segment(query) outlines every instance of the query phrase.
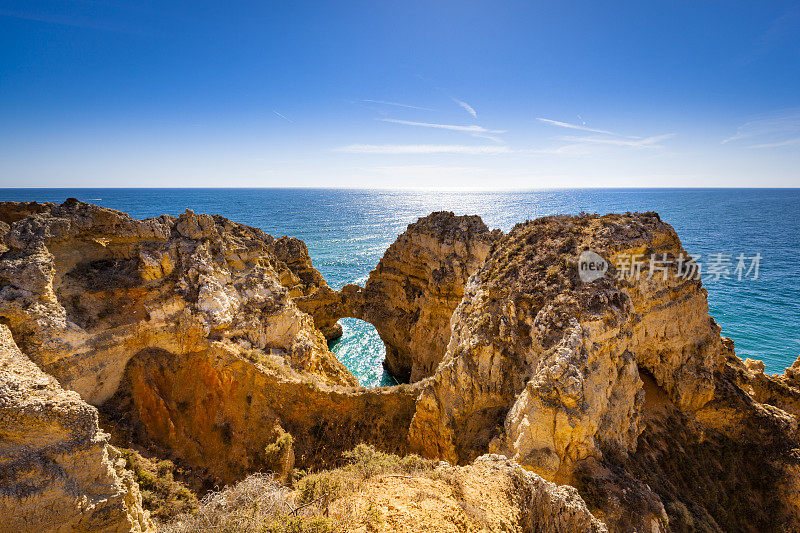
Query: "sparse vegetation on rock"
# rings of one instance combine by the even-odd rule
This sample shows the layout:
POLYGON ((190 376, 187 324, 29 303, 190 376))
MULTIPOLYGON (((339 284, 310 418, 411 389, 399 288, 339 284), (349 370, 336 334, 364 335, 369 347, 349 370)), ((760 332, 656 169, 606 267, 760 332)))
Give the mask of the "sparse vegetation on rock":
POLYGON ((237 532, 347 532, 370 531, 383 532, 406 531, 571 531, 600 532, 606 529, 589 512, 574 489, 565 489, 549 483, 500 457, 486 456, 472 466, 456 467, 415 456, 401 457, 380 452, 363 443, 344 455, 348 463, 340 468, 306 475, 295 482, 293 490, 280 486, 269 475, 257 474, 204 498, 197 513, 179 516, 164 525, 162 531, 179 533, 211 530, 237 532))
POLYGON ((274 237, 220 217, 187 213, 144 220, 70 199, 62 204, 0 203, 0 522, 21 529, 150 530, 149 509, 166 531, 599 531, 740 530, 800 529, 800 369, 799 361, 782 376, 767 376, 758 361, 741 361, 710 316, 702 282, 673 275, 654 277, 644 261, 637 279, 617 275, 617 258, 632 254, 667 258, 667 274, 684 251, 676 232, 655 213, 547 217, 518 224, 506 235, 490 230, 477 218, 437 212, 407 227, 369 278, 366 286, 333 291, 313 267, 303 242, 274 237), (373 322, 387 345, 389 370, 412 384, 364 389, 328 349, 325 339, 337 336, 336 318, 353 315, 373 322), (172 463, 117 451, 99 428, 97 406, 118 444, 175 461, 191 473, 192 488, 217 487, 197 502, 175 476, 172 463), (578 254, 590 249, 613 265, 605 277, 582 283, 576 268, 578 254))

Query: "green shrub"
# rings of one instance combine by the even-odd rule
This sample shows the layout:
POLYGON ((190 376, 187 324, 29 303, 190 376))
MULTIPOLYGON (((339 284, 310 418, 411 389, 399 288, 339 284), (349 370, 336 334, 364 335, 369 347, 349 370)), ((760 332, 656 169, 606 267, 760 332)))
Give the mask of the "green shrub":
POLYGON ((277 473, 284 474, 285 464, 290 453, 293 453, 293 437, 288 433, 281 433, 274 442, 265 447, 265 464, 267 469, 277 473))
POLYGON ((431 470, 437 465, 434 461, 427 460, 417 455, 413 454, 403 457, 378 451, 374 447, 362 443, 350 451, 342 453, 350 465, 345 468, 354 472, 364 480, 382 474, 398 472, 408 474, 413 474, 431 470))
POLYGON ((122 449, 121 452, 126 461, 126 468, 134 473, 134 477, 139 485, 144 508, 150 511, 151 516, 160 520, 166 520, 179 514, 190 514, 196 511, 198 504, 197 496, 185 485, 174 479, 175 466, 169 459, 156 462, 143 457, 134 450, 122 449))
POLYGON ((341 496, 346 488, 350 485, 346 475, 340 470, 331 470, 308 475, 302 479, 297 483, 296 488, 298 495, 298 503, 302 505, 313 501, 327 495, 329 501, 337 498, 341 496))

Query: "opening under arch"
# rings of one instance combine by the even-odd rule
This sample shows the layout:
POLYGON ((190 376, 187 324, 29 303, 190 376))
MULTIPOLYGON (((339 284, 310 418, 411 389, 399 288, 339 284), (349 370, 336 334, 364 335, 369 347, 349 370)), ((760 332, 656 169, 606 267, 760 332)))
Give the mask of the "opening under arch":
POLYGON ((389 386, 399 384, 384 370, 383 363, 386 353, 386 348, 375 327, 366 321, 354 318, 343 318, 338 321, 342 328, 342 336, 329 343, 329 348, 357 379, 361 385, 366 387, 389 386))

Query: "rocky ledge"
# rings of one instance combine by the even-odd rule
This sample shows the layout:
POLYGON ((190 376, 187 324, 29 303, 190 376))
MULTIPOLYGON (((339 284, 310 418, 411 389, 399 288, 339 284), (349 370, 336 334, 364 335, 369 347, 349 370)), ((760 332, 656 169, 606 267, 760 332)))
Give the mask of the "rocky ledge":
MULTIPOLYGON (((315 470, 343 465, 342 453, 363 442, 400 456, 414 451, 426 458, 475 469, 528 471, 526 483, 551 483, 569 492, 570 505, 591 528, 618 531, 763 531, 800 528, 797 415, 800 404, 800 362, 781 376, 767 376, 757 361, 742 362, 709 314, 703 283, 679 271, 689 257, 674 230, 654 213, 546 217, 516 225, 508 234, 489 230, 478 217, 436 212, 411 225, 388 250, 363 288, 352 285, 334 292, 315 269, 301 240, 274 237, 220 217, 191 213, 137 221, 117 211, 70 200, 62 204, 0 203, 0 323, 28 357, 26 372, 37 372, 88 412, 97 406, 116 441, 177 462, 209 485, 233 483, 256 471, 270 471, 287 484, 299 469, 315 470), (404 386, 362 389, 324 342, 340 334, 336 320, 348 315, 373 323, 387 347, 386 367, 404 386), (577 268, 579 254, 590 250, 611 265, 605 275, 584 283, 577 268), (619 270, 631 256, 646 258, 633 274, 619 270)), ((435 481, 374 482, 362 499, 384 502, 391 516, 390 498, 411 499, 408 485, 435 481)), ((520 521, 488 529, 567 531, 576 526, 566 518, 545 523, 519 515, 520 521)), ((477 486, 471 500, 457 500, 473 523, 484 501, 507 498, 489 485, 477 486)), ((146 529, 146 518, 138 519, 134 486, 125 495, 116 523, 146 529)), ((4 436, 0 461, 14 463, 31 446, 4 436)), ((4 416, 21 416, 34 392, 7 396, 4 416)), ((52 425, 35 432, 66 440, 55 412, 52 425)), ((3 476, 1 494, 16 494, 17 486, 3 476)), ((4 366, 0 383, 14 383, 16 372, 4 366)), ((424 513, 424 505, 403 505, 403 512, 424 513)), ((112 450, 100 438, 85 436, 104 450, 112 450)), ((529 488, 513 494, 545 494, 529 488)))
POLYGON ((143 510, 139 490, 130 472, 125 471, 119 452, 108 444, 109 435, 99 430, 97 410, 83 401, 77 393, 63 390, 54 378, 45 374, 18 349, 7 326, 0 325, 0 444, 0 528, 4 531, 70 531, 137 532, 150 531, 153 527, 147 512, 143 510))

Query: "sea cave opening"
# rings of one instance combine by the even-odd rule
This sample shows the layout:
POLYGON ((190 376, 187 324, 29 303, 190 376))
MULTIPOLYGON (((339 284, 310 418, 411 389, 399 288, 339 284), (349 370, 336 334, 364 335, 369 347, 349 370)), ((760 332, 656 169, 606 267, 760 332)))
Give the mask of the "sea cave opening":
POLYGON ((366 321, 354 318, 341 318, 338 323, 342 326, 342 337, 329 342, 329 348, 337 357, 359 381, 360 385, 367 387, 390 386, 399 384, 396 380, 385 371, 383 364, 386 354, 386 348, 375 327, 366 321))

